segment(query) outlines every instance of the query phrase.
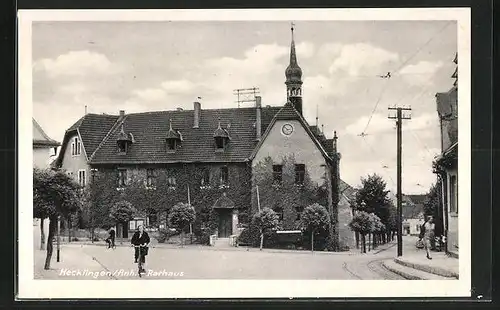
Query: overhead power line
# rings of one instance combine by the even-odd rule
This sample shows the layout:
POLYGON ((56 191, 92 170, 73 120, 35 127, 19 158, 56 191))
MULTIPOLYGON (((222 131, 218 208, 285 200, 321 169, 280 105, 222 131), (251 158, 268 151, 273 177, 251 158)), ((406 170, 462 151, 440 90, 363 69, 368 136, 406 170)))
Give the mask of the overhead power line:
MULTIPOLYGON (((392 75, 396 73, 397 73, 417 55, 428 45, 441 33, 453 22, 451 21, 447 23, 427 41, 425 43, 415 50, 415 52, 403 62, 400 65, 396 70, 390 71, 387 73, 392 75)), ((366 133, 366 131, 377 108, 387 87, 387 82, 385 86, 382 90, 377 100, 366 125, 362 133, 362 134, 366 133)), ((385 80, 390 80, 390 77, 385 80)))

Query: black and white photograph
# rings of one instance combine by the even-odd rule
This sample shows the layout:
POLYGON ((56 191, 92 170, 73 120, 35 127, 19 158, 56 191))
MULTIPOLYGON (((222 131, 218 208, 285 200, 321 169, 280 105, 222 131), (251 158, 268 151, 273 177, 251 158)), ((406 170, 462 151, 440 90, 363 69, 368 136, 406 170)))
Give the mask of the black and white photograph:
POLYGON ((468 9, 430 9, 205 10, 97 11, 35 11, 19 13, 19 147, 21 160, 29 164, 19 168, 19 184, 25 190, 19 199, 19 257, 20 297, 117 297, 121 298, 222 297, 342 297, 467 296, 470 292, 470 18, 468 9))

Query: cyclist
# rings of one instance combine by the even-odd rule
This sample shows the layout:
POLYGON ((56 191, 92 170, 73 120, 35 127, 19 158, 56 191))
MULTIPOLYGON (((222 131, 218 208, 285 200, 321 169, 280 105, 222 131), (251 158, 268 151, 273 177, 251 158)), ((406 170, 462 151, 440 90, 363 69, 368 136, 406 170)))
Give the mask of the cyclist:
POLYGON ((147 232, 144 231, 144 227, 143 225, 139 225, 138 229, 134 234, 131 240, 132 245, 134 246, 135 252, 135 263, 138 263, 139 255, 141 258, 141 262, 143 267, 141 272, 145 272, 144 266, 145 264, 145 257, 148 253, 148 246, 150 242, 150 238, 147 232))
POLYGON ((108 249, 111 248, 115 248, 115 230, 111 227, 109 231, 109 235, 107 239, 105 240, 108 245, 108 249))

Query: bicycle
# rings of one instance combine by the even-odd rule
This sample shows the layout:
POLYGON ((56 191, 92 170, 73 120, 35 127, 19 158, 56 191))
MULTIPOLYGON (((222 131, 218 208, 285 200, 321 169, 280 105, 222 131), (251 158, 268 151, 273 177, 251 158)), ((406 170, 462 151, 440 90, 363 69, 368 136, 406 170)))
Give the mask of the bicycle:
POLYGON ((143 268, 143 258, 145 258, 144 252, 143 248, 144 249, 147 247, 143 245, 134 245, 134 248, 139 248, 138 265, 138 273, 139 277, 142 277, 141 273, 145 273, 145 271, 143 268))

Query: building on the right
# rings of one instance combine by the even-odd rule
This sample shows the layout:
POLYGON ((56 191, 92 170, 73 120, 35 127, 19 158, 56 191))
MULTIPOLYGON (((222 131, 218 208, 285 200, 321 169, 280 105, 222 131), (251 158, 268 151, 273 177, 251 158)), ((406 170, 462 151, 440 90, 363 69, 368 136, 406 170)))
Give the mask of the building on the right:
MULTIPOLYGON (((441 134, 441 154, 437 156, 433 164, 434 168, 434 172, 438 175, 439 182, 441 185, 441 201, 440 205, 443 218, 444 234, 446 237, 446 252, 453 256, 458 257, 459 242, 458 241, 458 99, 457 95, 458 87, 458 69, 456 69, 452 76, 455 80, 453 86, 449 91, 436 94, 437 110, 440 122, 441 134)), ((456 53, 454 61, 457 66, 458 60, 456 53)))

